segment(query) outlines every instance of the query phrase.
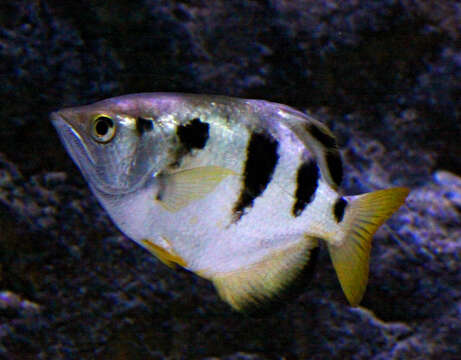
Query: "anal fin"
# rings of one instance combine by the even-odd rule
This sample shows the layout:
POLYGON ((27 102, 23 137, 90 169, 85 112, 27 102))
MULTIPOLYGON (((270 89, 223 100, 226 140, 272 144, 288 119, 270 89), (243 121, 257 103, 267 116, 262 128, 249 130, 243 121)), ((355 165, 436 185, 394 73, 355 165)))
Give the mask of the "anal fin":
POLYGON ((226 273, 215 275, 211 279, 220 297, 233 308, 238 311, 245 311, 257 308, 262 304, 273 301, 282 294, 286 294, 287 289, 291 290, 291 285, 301 280, 307 280, 302 283, 306 283, 312 275, 315 263, 316 257, 311 255, 317 255, 317 250, 318 240, 311 238, 305 238, 287 248, 281 250, 277 250, 264 258, 259 262, 249 267, 226 273), (299 278, 306 275, 307 279, 301 279, 299 278))

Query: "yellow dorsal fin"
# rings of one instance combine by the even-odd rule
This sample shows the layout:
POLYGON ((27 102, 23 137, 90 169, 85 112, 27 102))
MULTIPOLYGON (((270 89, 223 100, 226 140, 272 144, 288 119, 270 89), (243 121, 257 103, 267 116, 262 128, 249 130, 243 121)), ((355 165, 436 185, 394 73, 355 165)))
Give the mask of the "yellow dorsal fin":
POLYGON ((236 175, 237 173, 229 169, 216 166, 207 166, 205 167, 199 167, 180 171, 169 174, 165 176, 165 188, 160 197, 157 201, 169 212, 176 212, 183 208, 193 201, 201 199, 214 190, 219 184, 223 180, 230 175, 236 175))
POLYGON ((369 264, 372 237, 376 231, 404 202, 409 192, 408 188, 392 188, 355 196, 347 197, 349 203, 347 207, 344 222, 344 237, 342 242, 338 245, 328 242, 328 248, 335 270, 344 293, 349 302, 352 306, 357 306, 362 299, 368 282, 369 264))
POLYGON ((318 245, 317 240, 309 238, 296 243, 282 250, 275 251, 260 262, 246 268, 227 273, 214 275, 211 279, 217 290, 221 298, 233 307, 236 311, 241 311, 265 301, 270 300, 277 295, 284 289, 293 282, 310 260, 311 250, 318 245))
POLYGON ((182 267, 187 267, 186 261, 176 253, 173 249, 167 250, 162 247, 155 244, 148 239, 141 240, 142 245, 146 248, 161 261, 166 265, 171 268, 176 268, 176 265, 180 265, 182 267))

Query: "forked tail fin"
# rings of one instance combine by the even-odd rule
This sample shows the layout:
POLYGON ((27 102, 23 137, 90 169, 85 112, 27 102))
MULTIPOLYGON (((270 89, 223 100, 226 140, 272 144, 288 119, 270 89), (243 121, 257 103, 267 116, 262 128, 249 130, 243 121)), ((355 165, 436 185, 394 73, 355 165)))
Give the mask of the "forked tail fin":
POLYGON ((404 202, 409 192, 408 188, 398 187, 359 195, 346 197, 348 203, 343 221, 344 228, 342 241, 338 244, 328 242, 328 248, 335 270, 344 293, 349 302, 353 306, 357 306, 362 299, 368 282, 369 264, 372 237, 377 230, 404 202))

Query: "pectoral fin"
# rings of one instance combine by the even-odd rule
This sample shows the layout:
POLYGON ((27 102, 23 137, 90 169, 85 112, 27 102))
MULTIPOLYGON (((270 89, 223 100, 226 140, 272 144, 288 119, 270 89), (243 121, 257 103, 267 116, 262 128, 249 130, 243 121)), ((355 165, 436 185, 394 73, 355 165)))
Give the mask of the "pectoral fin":
POLYGON ((236 175, 237 173, 229 169, 216 166, 208 166, 206 167, 200 167, 184 170, 169 174, 164 176, 164 180, 165 186, 163 190, 157 197, 157 201, 169 212, 176 212, 190 204, 192 202, 203 198, 214 190, 219 184, 223 180, 230 175, 236 175))
POLYGON ((228 273, 219 274, 211 278, 221 298, 233 307, 236 311, 245 311, 268 301, 271 301, 296 281, 302 275, 311 277, 314 263, 310 263, 312 250, 317 246, 318 242, 314 239, 303 239, 302 241, 282 250, 276 251, 262 260, 262 261, 251 266, 228 273), (302 272, 307 268, 308 272, 302 272), (308 264, 313 266, 308 268, 308 264))

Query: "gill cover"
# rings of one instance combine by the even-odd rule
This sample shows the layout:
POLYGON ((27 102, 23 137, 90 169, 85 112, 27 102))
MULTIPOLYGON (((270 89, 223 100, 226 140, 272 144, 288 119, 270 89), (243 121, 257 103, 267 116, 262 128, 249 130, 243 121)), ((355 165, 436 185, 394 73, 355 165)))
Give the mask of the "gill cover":
POLYGON ((52 114, 51 118, 64 145, 91 186, 101 192, 114 195, 131 192, 143 185, 160 167, 162 160, 162 155, 161 147, 163 143, 161 133, 155 129, 153 121, 148 133, 140 134, 138 129, 136 116, 115 112, 107 102, 101 102, 92 105, 61 110, 52 114))

